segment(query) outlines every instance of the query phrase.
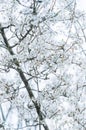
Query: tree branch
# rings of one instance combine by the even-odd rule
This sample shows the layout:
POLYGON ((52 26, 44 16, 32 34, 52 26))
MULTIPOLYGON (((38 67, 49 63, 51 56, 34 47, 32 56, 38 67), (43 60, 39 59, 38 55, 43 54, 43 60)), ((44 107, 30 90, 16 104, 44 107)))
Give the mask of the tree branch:
MULTIPOLYGON (((15 58, 13 61, 17 68, 16 70, 20 76, 21 79, 24 84, 26 89, 28 93, 30 98, 34 105, 37 113, 39 117, 40 121, 40 124, 41 122, 45 130, 49 130, 48 126, 45 121, 44 118, 44 117, 41 111, 41 104, 39 103, 38 102, 35 97, 28 82, 27 79, 24 74, 21 68, 20 67, 18 60, 15 58)), ((9 51, 10 55, 14 55, 14 53, 8 42, 8 41, 3 28, 1 26, 0 31, 1 29, 1 34, 2 36, 7 49, 9 51)), ((29 32, 28 33, 24 35, 23 39, 26 37, 29 32)))

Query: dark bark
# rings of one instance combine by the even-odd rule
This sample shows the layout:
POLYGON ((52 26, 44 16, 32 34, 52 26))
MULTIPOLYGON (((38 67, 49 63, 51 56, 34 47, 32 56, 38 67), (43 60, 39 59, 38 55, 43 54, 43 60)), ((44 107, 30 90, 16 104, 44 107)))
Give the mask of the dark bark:
MULTIPOLYGON (((23 72, 20 68, 20 67, 19 63, 17 59, 14 59, 13 62, 17 67, 17 69, 16 69, 18 73, 19 74, 22 81, 23 82, 28 93, 30 98, 34 105, 39 118, 40 122, 43 126, 45 130, 49 130, 48 126, 45 121, 44 118, 44 117, 41 111, 41 104, 37 102, 37 101, 34 95, 28 82, 23 72)), ((8 51, 9 51, 10 55, 14 55, 14 53, 8 42, 7 38, 5 34, 5 32, 3 28, 0 29, 1 33, 1 34, 3 38, 3 40, 8 51)))

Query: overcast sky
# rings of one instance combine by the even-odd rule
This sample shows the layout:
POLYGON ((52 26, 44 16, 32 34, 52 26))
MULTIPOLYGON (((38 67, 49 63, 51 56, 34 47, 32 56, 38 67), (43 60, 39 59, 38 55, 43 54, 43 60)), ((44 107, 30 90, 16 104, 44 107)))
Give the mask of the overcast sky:
POLYGON ((79 9, 83 11, 85 10, 86 12, 86 0, 76 0, 78 8, 79 9))

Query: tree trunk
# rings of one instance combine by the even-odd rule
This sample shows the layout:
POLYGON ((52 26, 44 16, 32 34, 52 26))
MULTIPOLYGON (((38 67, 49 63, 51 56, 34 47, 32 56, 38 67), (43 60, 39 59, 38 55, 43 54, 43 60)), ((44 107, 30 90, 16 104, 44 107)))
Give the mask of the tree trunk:
MULTIPOLYGON (((14 59, 13 62, 17 67, 17 69, 16 69, 18 73, 19 74, 22 81, 23 82, 28 93, 30 98, 34 105, 39 118, 40 122, 43 126, 45 130, 49 130, 48 126, 45 121, 44 117, 41 111, 41 104, 37 102, 37 101, 34 95, 28 82, 23 72, 20 68, 20 67, 19 63, 17 59, 14 59)), ((5 28, 0 28, 1 34, 3 38, 5 45, 10 54, 10 55, 14 55, 14 53, 8 42, 8 40, 5 34, 4 29, 5 28)))

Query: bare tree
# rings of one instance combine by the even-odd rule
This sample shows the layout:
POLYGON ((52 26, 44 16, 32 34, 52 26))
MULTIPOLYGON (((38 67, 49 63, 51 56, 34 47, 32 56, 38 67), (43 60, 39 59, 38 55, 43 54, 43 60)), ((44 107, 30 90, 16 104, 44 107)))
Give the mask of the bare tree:
POLYGON ((4 74, 10 77, 1 76, 1 86, 0 90, 1 90, 0 96, 2 97, 3 101, 1 101, 1 109, 2 119, 4 123, 1 123, 1 127, 5 128, 6 124, 5 125, 6 121, 13 109, 18 112, 18 119, 17 128, 11 128, 16 130, 27 128, 37 129, 41 130, 42 127, 45 130, 50 130, 49 126, 47 122, 48 119, 52 120, 53 119, 57 121, 57 126, 56 124, 55 129, 60 129, 65 128, 65 123, 70 130, 73 125, 73 129, 82 129, 86 129, 85 119, 83 114, 86 112, 86 107, 83 106, 83 110, 79 105, 83 99, 85 95, 85 79, 85 73, 80 70, 84 67, 83 58, 85 62, 85 55, 86 57, 85 51, 83 47, 86 41, 85 34, 85 28, 84 24, 85 18, 85 14, 78 11, 77 8, 77 4, 75 0, 71 1, 72 0, 66 1, 64 0, 60 2, 59 0, 45 0, 47 1, 39 0, 18 0, 12 1, 14 0, 10 0, 8 2, 2 1, 2 5, 0 8, 0 12, 5 14, 1 14, 2 20, 0 23, 0 56, 1 54, 0 63, 0 69, 4 74), (2 108, 2 103, 9 102, 10 106, 6 116, 5 117, 2 108), (79 83, 79 79, 83 76, 84 74, 83 83, 79 83), (70 109, 69 105, 72 105, 73 109, 70 109), (11 75, 14 75, 12 80, 11 75), (71 72, 75 69, 74 73, 71 72), (76 115, 80 115, 80 118, 76 115), (66 103, 67 109, 65 106, 66 103), (83 91, 83 95, 81 94, 83 91), (79 127, 77 128, 77 124, 79 127), (68 123, 67 119, 68 117, 68 123))

